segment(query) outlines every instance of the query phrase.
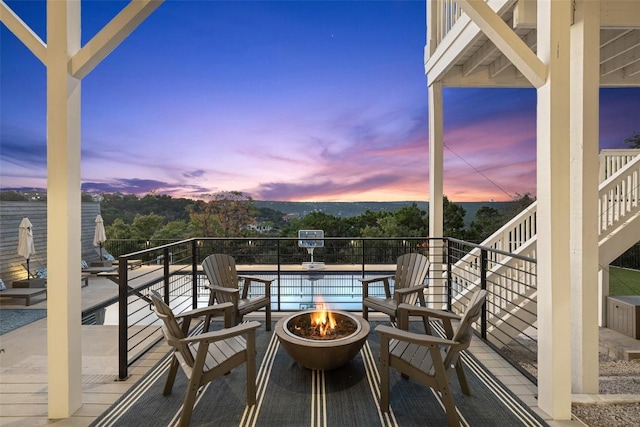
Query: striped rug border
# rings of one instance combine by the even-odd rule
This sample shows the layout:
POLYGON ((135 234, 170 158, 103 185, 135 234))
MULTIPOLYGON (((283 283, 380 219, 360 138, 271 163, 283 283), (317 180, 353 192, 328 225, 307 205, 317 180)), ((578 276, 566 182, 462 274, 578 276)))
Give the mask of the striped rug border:
MULTIPOLYGON (((476 359, 465 350, 460 354, 467 368, 474 373, 479 379, 509 411, 513 413, 526 427, 544 427, 546 424, 540 422, 527 406, 525 405, 476 359)), ((173 355, 169 352, 137 383, 100 419, 93 424, 94 427, 109 427, 115 425, 118 421, 150 388, 169 369, 173 355)), ((280 344, 274 332, 269 341, 266 352, 257 373, 257 389, 256 404, 245 409, 238 427, 255 427, 264 400, 272 369, 280 344)), ((400 427, 392 408, 386 413, 382 412, 379 405, 380 391, 380 376, 375 357, 367 340, 360 351, 365 369, 367 382, 377 410, 381 427, 400 427)), ((324 371, 313 370, 312 375, 311 423, 309 427, 327 427, 327 414, 325 376, 324 371)), ((168 427, 178 426, 182 408, 182 404, 169 422, 168 427)), ((430 321, 432 328, 441 336, 445 336, 444 330, 438 321, 430 321)), ((199 391, 194 407, 198 405, 202 396, 211 383, 209 383, 199 391)), ((462 425, 469 427, 469 423, 457 408, 462 425)), ((444 407, 438 393, 432 391, 444 412, 444 407)), ((197 334, 203 328, 200 324, 191 334, 197 334)))
MULTIPOLYGON (((509 390, 489 371, 474 357, 466 350, 460 353, 466 368, 473 372, 486 387, 495 395, 497 399, 517 417, 525 426, 538 427, 545 427, 546 425, 533 415, 530 408, 518 399, 514 393, 509 390)), ((447 336, 440 322, 436 321, 430 321, 431 327, 437 331, 443 338, 447 336)))

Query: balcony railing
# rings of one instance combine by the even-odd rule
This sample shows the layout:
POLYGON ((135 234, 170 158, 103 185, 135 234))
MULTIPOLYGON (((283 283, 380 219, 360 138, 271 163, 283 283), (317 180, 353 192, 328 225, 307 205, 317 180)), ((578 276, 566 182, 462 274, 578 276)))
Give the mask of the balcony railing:
MULTIPOLYGON (((147 294, 151 288, 166 296, 175 312, 179 312, 206 305, 209 297, 206 278, 200 266, 203 259, 211 253, 225 253, 235 257, 239 273, 267 276, 274 279, 271 290, 273 311, 296 311, 324 304, 345 310, 361 311, 362 290, 358 278, 394 273, 397 257, 406 253, 419 252, 429 256, 429 246, 435 248, 441 259, 430 258, 433 268, 427 280, 428 289, 427 300, 448 301, 447 307, 453 311, 461 311, 473 283, 489 292, 484 315, 476 327, 479 335, 498 350, 526 361, 527 365, 536 367, 536 294, 535 259, 452 239, 398 238, 324 238, 325 247, 314 250, 314 261, 325 263, 326 269, 308 271, 300 265, 311 259, 305 248, 299 248, 295 238, 201 238, 168 243, 119 256, 118 280, 119 296, 83 312, 83 319, 86 323, 117 324, 119 329, 119 378, 127 379, 129 366, 162 338, 159 321, 150 309, 147 294), (127 260, 143 259, 143 267, 127 269, 127 260)), ((108 250, 115 254, 117 245, 133 242, 108 241, 108 250)), ((369 287, 370 294, 384 295, 383 290, 369 287)), ((147 242, 137 243, 147 247, 147 242)))

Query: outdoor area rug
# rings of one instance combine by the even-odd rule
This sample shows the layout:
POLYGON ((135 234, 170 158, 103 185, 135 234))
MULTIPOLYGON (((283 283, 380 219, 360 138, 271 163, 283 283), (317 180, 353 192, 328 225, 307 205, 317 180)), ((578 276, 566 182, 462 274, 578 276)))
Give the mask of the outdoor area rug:
MULTIPOLYGON (((394 369, 390 370, 390 413, 383 414, 379 409, 379 339, 374 330, 379 322, 371 322, 371 332, 365 345, 358 355, 343 367, 329 371, 310 370, 298 366, 280 345, 273 331, 267 333, 262 326, 257 331, 257 404, 246 408, 245 367, 236 368, 227 375, 202 388, 193 411, 191 426, 312 426, 447 426, 446 415, 436 393, 412 380, 403 379, 394 369)), ((465 426, 544 426, 548 425, 495 379, 470 354, 464 354, 464 361, 472 396, 463 395, 454 374, 451 382, 454 400, 465 426)), ((162 392, 171 358, 166 357, 125 395, 93 423, 93 427, 116 426, 177 426, 188 381, 180 369, 171 394, 163 397, 162 392)))
POLYGON ((8 309, 2 308, 0 311, 0 336, 20 327, 24 326, 28 324, 46 317, 47 311, 46 309, 8 309))

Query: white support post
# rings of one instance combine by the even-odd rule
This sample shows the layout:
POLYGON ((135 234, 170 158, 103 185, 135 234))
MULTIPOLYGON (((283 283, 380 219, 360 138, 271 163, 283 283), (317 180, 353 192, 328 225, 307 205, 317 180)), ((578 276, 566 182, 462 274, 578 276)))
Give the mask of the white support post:
POLYGON ((609 265, 605 266, 599 266, 598 277, 599 286, 598 287, 598 298, 600 302, 599 319, 598 317, 600 327, 608 327, 607 320, 607 298, 609 295, 609 270, 610 266, 609 265))
POLYGON ((570 89, 571 93, 571 137, 570 141, 571 161, 570 175, 571 183, 571 237, 572 333, 572 392, 579 394, 599 394, 599 341, 598 318, 599 314, 598 281, 599 242, 598 237, 598 198, 599 176, 593 172, 599 169, 599 122, 600 50, 600 2, 575 0, 574 23, 571 27, 570 89))
POLYGON ((537 209, 538 321, 538 406, 555 420, 571 420, 571 325, 570 226, 570 181, 569 177, 570 159, 569 141, 570 105, 570 33, 572 2, 564 1, 538 1, 537 55, 547 66, 548 73, 545 84, 538 89, 537 114, 537 209))
MULTIPOLYGON (((443 237, 443 114, 443 102, 442 83, 433 81, 428 87, 429 131, 429 237, 443 237)), ((443 282, 442 272, 444 264, 442 242, 430 240, 429 245, 430 271, 429 276, 430 280, 428 289, 429 295, 429 306, 433 308, 441 308, 445 300, 446 289, 443 282)))
POLYGON ((81 271, 81 207, 80 178, 81 140, 80 123, 81 101, 81 82, 69 74, 68 59, 80 49, 80 1, 47 0, 47 219, 48 223, 47 242, 48 293, 47 334, 48 362, 48 412, 51 419, 67 418, 82 406, 81 309, 81 289, 78 283, 81 271))

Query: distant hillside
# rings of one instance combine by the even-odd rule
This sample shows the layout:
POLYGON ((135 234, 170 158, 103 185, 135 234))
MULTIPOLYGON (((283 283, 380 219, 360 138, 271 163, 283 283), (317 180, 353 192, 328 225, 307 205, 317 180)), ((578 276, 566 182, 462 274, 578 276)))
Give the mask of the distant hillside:
MULTIPOLYGON (((367 210, 374 211, 387 211, 392 212, 415 203, 422 210, 428 211, 429 202, 414 202, 410 201, 390 202, 294 202, 272 201, 254 201, 257 208, 267 208, 288 214, 294 214, 302 217, 312 212, 317 211, 339 217, 349 217, 361 215, 367 210)), ((462 202, 456 203, 464 208, 466 213, 465 218, 465 224, 468 225, 475 217, 477 210, 483 206, 491 206, 498 210, 509 202, 462 202)))

